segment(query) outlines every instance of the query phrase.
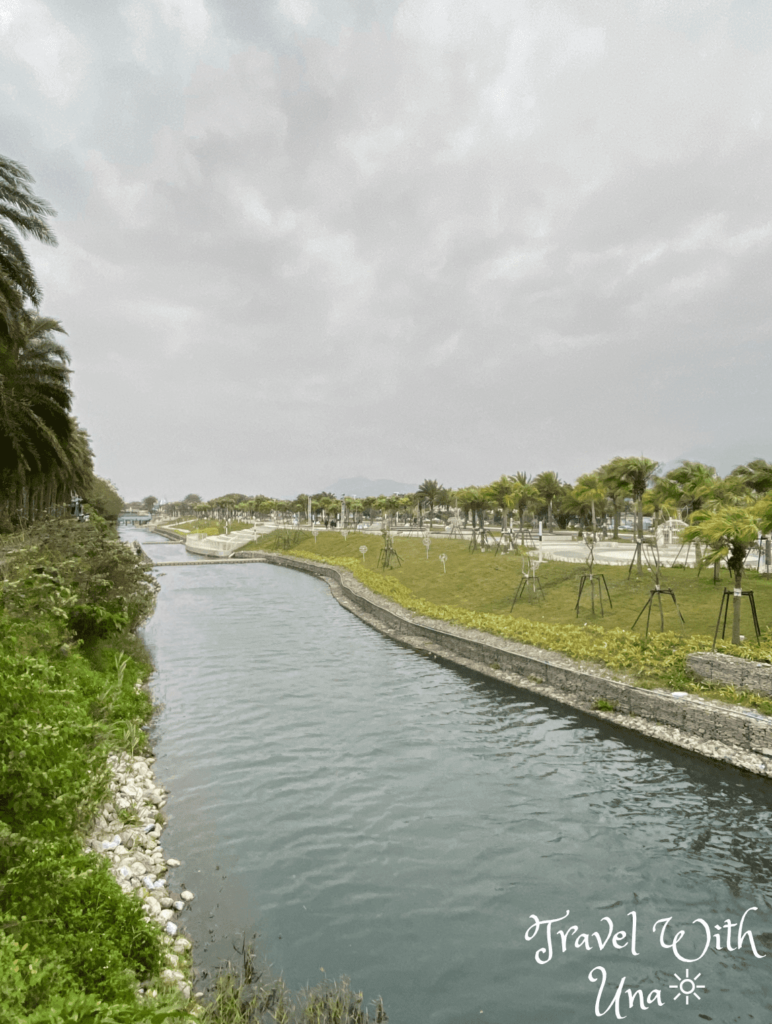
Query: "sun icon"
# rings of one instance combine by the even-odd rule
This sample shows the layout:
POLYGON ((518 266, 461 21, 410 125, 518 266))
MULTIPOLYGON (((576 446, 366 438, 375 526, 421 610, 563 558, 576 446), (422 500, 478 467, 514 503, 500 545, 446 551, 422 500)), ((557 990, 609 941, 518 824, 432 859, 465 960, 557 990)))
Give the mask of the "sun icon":
POLYGON ((694 996, 698 1001, 701 997, 696 990, 705 988, 705 985, 701 985, 695 984, 702 974, 697 974, 693 980, 689 976, 689 969, 687 968, 683 979, 674 971, 674 976, 679 980, 679 985, 670 985, 671 990, 676 988, 679 990, 674 997, 674 1001, 678 999, 682 994, 685 998, 685 1003, 688 1007, 690 997, 694 996))

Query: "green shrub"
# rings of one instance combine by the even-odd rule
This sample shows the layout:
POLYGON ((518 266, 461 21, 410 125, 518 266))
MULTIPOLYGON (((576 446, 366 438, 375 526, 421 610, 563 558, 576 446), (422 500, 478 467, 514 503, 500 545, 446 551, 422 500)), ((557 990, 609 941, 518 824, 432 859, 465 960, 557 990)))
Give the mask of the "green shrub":
POLYGON ((118 635, 125 630, 134 631, 152 612, 158 585, 149 566, 137 558, 136 553, 119 539, 114 529, 103 521, 80 523, 67 518, 39 523, 26 534, 24 548, 10 554, 5 565, 2 592, 3 605, 13 620, 51 618, 54 623, 64 625, 73 639, 90 640, 118 635))
POLYGON ((124 895, 104 859, 84 849, 83 834, 108 793, 110 751, 133 749, 146 743, 141 727, 153 713, 149 696, 136 684, 147 677, 150 663, 138 640, 126 631, 151 612, 157 585, 129 547, 120 542, 114 530, 102 523, 82 524, 70 522, 42 524, 9 542, 3 566, 0 615, 0 968, 0 1024, 30 1020, 36 1024, 145 1024, 189 1020, 178 992, 168 992, 144 1002, 137 997, 138 982, 159 977, 164 948, 158 928, 145 918, 140 901, 124 895))

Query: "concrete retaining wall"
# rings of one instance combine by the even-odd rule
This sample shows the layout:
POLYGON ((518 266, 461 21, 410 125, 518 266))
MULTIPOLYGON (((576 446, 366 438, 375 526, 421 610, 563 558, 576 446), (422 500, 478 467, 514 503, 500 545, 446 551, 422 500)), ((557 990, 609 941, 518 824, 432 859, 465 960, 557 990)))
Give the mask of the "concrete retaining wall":
POLYGON ((182 535, 171 529, 158 524, 150 527, 151 532, 153 532, 172 540, 182 543, 183 539, 182 535))
POLYGON ((255 533, 251 530, 243 530, 227 536, 220 535, 214 536, 188 535, 185 540, 186 550, 191 553, 207 556, 226 557, 231 555, 248 544, 255 539, 255 533))
POLYGON ((760 774, 772 774, 772 717, 687 694, 675 695, 668 691, 644 689, 615 676, 601 667, 578 664, 563 654, 549 652, 493 635, 416 615, 386 598, 369 591, 349 571, 289 555, 263 552, 240 556, 300 570, 326 579, 340 603, 382 632, 432 656, 557 701, 635 731, 715 759, 719 759, 760 774), (613 712, 596 708, 599 700, 614 706, 613 712))

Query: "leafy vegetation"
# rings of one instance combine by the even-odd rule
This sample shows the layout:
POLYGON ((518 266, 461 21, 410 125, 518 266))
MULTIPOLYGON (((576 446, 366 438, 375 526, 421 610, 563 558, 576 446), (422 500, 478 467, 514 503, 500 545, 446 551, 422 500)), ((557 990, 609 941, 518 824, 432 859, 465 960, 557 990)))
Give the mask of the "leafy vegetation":
POLYGON ((294 995, 288 990, 282 978, 274 976, 270 970, 258 964, 253 944, 242 940, 241 946, 234 947, 241 957, 241 962, 224 964, 215 981, 214 997, 206 1007, 202 1020, 206 1024, 381 1024, 388 1020, 381 1000, 377 999, 372 1007, 373 1017, 363 1005, 363 995, 352 990, 348 979, 344 978, 337 981, 326 980, 320 985, 294 995))
POLYGON ((152 704, 141 684, 151 668, 131 630, 152 610, 156 583, 127 546, 103 522, 78 523, 64 520, 44 522, 5 545, 0 588, 0 735, 0 1022, 135 1024, 189 1019, 178 993, 162 991, 158 998, 141 1001, 137 994, 138 981, 158 979, 164 949, 156 926, 145 918, 140 901, 124 896, 103 859, 84 849, 84 835, 108 791, 108 754, 122 748, 147 744, 140 727, 152 714, 152 704))
POLYGON ((44 512, 69 503, 72 490, 86 491, 93 476, 93 460, 87 436, 71 415, 72 395, 69 383, 68 354, 55 335, 65 332, 59 321, 38 313, 42 295, 33 269, 21 242, 27 236, 52 245, 57 243, 49 222, 55 211, 32 190, 33 179, 23 166, 0 155, 0 532, 8 532, 37 518, 44 512))

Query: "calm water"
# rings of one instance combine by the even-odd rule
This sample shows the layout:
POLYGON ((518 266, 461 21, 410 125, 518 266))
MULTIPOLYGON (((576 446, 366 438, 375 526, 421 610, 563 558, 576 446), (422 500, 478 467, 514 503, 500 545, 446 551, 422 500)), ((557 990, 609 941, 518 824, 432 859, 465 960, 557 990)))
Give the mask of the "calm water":
MULTIPOLYGON (((263 953, 295 988, 346 973, 369 1000, 382 994, 392 1024, 435 1024, 594 1021, 601 966, 608 976, 599 1007, 607 1021, 618 1019, 611 1001, 620 979, 652 1000, 644 1010, 622 993, 619 1014, 632 1021, 772 1021, 772 803, 769 783, 666 749, 513 690, 440 665, 383 637, 338 606, 322 581, 272 565, 165 568, 156 614, 144 632, 158 667, 153 690, 163 705, 154 732, 158 777, 171 790, 164 850, 182 861, 172 884, 191 887, 197 897, 183 923, 197 943, 197 967, 211 972, 238 933, 259 933, 263 953), (737 920, 752 905, 759 908, 746 916, 760 959, 749 949, 726 951, 726 927, 702 959, 686 964, 660 945, 653 923, 671 916, 665 939, 671 942, 676 926, 686 932, 677 950, 687 959, 702 953, 706 927, 737 920), (545 925, 532 942, 524 938, 532 917, 560 918, 570 912, 554 929, 577 925, 564 954, 555 930, 553 959, 540 965, 534 955, 546 945, 545 925), (629 933, 599 949, 609 927, 629 933), (637 923, 636 957, 629 946, 632 912, 637 923)), ((147 547, 156 560, 179 556, 179 546, 147 547)))

